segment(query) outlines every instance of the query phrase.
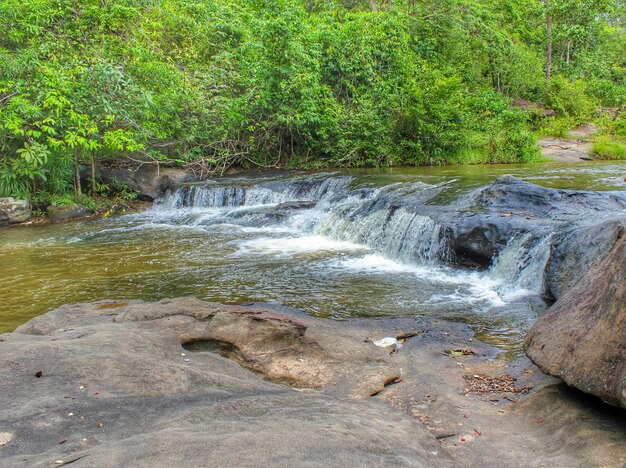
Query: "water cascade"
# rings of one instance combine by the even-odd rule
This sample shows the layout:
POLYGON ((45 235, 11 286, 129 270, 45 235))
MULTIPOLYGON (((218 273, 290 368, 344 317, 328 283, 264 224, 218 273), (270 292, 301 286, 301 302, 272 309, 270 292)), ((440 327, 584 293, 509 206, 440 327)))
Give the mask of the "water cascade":
MULTIPOLYGON (((315 236, 334 241, 361 246, 405 268, 428 266, 437 269, 449 269, 451 256, 442 227, 429 215, 430 205, 419 203, 421 195, 434 188, 424 183, 398 184, 377 188, 354 188, 352 178, 344 176, 318 175, 265 181, 220 183, 182 186, 168 192, 157 210, 164 212, 189 212, 192 217, 185 222, 197 225, 216 225, 239 226, 250 229, 262 226, 269 232, 288 234, 296 243, 299 236, 315 236), (291 209, 289 202, 315 202, 302 209, 291 209)), ((540 296, 544 293, 543 272, 549 257, 550 247, 549 238, 536 239, 529 235, 513 238, 494 260, 491 268, 476 280, 476 272, 466 271, 465 277, 488 285, 498 297, 510 300, 530 295, 540 296)), ((246 243, 248 249, 256 242, 258 248, 266 247, 271 251, 285 249, 284 238, 280 247, 270 248, 273 240, 263 239, 246 243)), ((445 274, 452 279, 463 275, 462 270, 456 269, 445 274)))

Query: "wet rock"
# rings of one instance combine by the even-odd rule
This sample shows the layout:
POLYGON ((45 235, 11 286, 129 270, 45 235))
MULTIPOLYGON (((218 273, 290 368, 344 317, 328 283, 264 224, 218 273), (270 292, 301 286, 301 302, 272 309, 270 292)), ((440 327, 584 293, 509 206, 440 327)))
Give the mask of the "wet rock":
POLYGON ((23 222, 27 220, 31 217, 31 212, 27 202, 23 200, 16 200, 11 197, 6 197, 4 198, 0 198, 0 227, 23 222))
POLYGON ((107 184, 112 184, 116 182, 120 182, 127 185, 138 194, 139 199, 151 201, 161 198, 169 187, 180 184, 193 181, 196 179, 193 174, 182 169, 176 168, 158 167, 154 165, 143 165, 136 168, 115 168, 103 167, 99 168, 99 177, 107 184))
POLYGON ((291 202, 280 203, 276 206, 276 210, 298 210, 309 209, 313 208, 317 205, 317 201, 295 201, 291 202))
POLYGON ((497 179, 494 183, 481 191, 479 199, 481 207, 493 213, 514 213, 536 218, 561 218, 565 216, 580 217, 583 211, 588 212, 603 213, 621 211, 626 207, 626 194, 614 192, 601 193, 597 192, 566 190, 560 190, 542 187, 519 179, 509 175, 497 179))
POLYGON ((619 228, 613 248, 608 253, 597 260, 594 266, 581 277, 532 327, 524 343, 525 352, 544 372, 559 377, 569 385, 596 396, 611 404, 626 407, 626 224, 619 228))
POLYGON ((81 205, 75 204, 77 205, 65 205, 61 206, 57 205, 52 205, 48 206, 47 211, 48 217, 54 222, 58 222, 78 218, 89 216, 94 213, 93 211, 81 205))
POLYGON ((547 288, 554 297, 559 298, 571 287, 594 265, 602 261, 608 252, 612 250, 618 240, 624 221, 620 220, 601 221, 594 225, 576 225, 572 228, 555 233, 551 255, 545 274, 547 288))
POLYGON ((626 193, 616 192, 594 192, 550 189, 526 182, 507 174, 487 187, 479 190, 466 199, 466 204, 455 211, 434 212, 433 216, 441 224, 446 244, 452 256, 451 260, 462 265, 488 267, 511 239, 529 234, 536 240, 552 235, 551 246, 557 250, 549 282, 553 289, 552 293, 558 297, 570 279, 560 274, 570 274, 571 270, 562 260, 561 256, 567 256, 572 248, 579 249, 580 267, 588 266, 590 257, 610 248, 609 235, 603 232, 595 241, 589 243, 588 253, 584 247, 584 242, 572 242, 576 237, 592 239, 594 234, 580 234, 602 223, 608 223, 625 219, 626 193))

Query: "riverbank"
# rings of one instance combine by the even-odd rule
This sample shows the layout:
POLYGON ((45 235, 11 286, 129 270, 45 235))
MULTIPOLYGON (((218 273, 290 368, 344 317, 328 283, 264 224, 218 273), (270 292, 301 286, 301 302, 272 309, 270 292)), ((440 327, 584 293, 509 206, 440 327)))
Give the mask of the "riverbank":
POLYGON ((334 322, 308 316, 292 309, 256 304, 243 307, 222 305, 183 298, 152 303, 137 301, 110 301, 64 307, 35 319, 12 334, 0 336, 0 389, 11 405, 0 415, 0 427, 4 440, 0 456, 9 466, 92 465, 197 465, 211 459, 241 465, 317 464, 322 465, 389 463, 422 466, 508 465, 588 466, 616 466, 626 459, 623 410, 608 409, 544 376, 524 357, 510 363, 494 360, 496 349, 478 341, 463 325, 425 318, 334 322), (379 347, 377 340, 387 337, 397 339, 401 346, 379 347))
MULTIPOLYGON (((308 173, 314 175, 320 171, 285 171, 279 168, 272 168, 261 171, 243 171, 232 168, 220 177, 208 178, 208 173, 200 173, 187 169, 161 166, 153 164, 134 165, 107 165, 96 168, 95 172, 102 194, 95 196, 82 195, 77 198, 70 195, 56 196, 43 193, 36 197, 31 210, 26 201, 0 198, 0 227, 18 224, 27 225, 40 224, 49 220, 55 222, 61 221, 100 218, 141 211, 147 207, 149 203, 162 199, 169 189, 183 184, 225 180, 263 173, 268 175, 284 173, 308 173)), ((544 164, 547 172, 556 164, 593 163, 591 138, 598 130, 592 125, 583 125, 569 132, 568 137, 540 137, 537 144, 544 160, 534 164, 508 164, 432 166, 373 168, 350 170, 335 168, 328 171, 379 173, 406 171, 429 173, 490 173, 494 167, 508 168, 500 174, 509 173, 517 175, 522 167, 541 168, 544 164)), ((567 182, 561 185, 545 180, 539 182, 551 186, 568 188, 567 182)), ((83 185, 88 185, 88 171, 85 167, 83 185)), ((626 167, 622 176, 616 179, 626 181, 626 167)), ((532 180, 541 180, 540 171, 535 171, 539 177, 534 176, 532 180)), ((598 187, 601 191, 607 188, 598 187)))
POLYGON ((524 356, 509 362, 495 359, 499 350, 480 341, 465 325, 428 318, 334 321, 311 317, 296 310, 269 304, 227 305, 182 298, 151 303, 139 301, 103 301, 62 307, 29 322, 11 334, 0 335, 0 391, 11 404, 0 416, 0 460, 11 466, 99 466, 196 465, 210 458, 239 465, 323 465, 387 463, 417 466, 489 466, 494 464, 544 466, 620 466, 626 460, 624 410, 611 408, 544 375, 524 356))
POLYGON ((592 164, 554 165, 552 172, 521 166, 525 179, 539 178, 547 185, 579 183, 581 188, 604 187, 604 191, 548 188, 497 172, 516 168, 465 168, 452 178, 448 168, 326 173, 267 173, 175 186, 150 210, 138 214, 85 222, 12 228, 0 232, 3 293, 0 302, 1 327, 16 332, 0 335, 0 390, 13 405, 0 418, 0 457, 12 465, 83 464, 199 464, 209 456, 239 464, 356 464, 386 463, 437 466, 517 464, 576 466, 623 465, 624 412, 564 387, 530 363, 523 350, 545 371, 616 406, 623 406, 625 318, 625 197, 619 175, 623 165, 592 164), (193 295, 242 307, 189 298, 163 299, 193 295))

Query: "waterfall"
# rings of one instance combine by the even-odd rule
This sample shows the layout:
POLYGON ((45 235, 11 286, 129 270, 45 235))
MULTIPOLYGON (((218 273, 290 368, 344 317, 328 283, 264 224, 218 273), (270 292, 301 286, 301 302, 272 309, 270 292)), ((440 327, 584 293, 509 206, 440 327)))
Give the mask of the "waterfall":
MULTIPOLYGON (((422 183, 389 185, 381 188, 351 188, 352 178, 343 176, 317 175, 276 180, 223 184, 212 183, 183 186, 168 192, 163 202, 157 209, 164 211, 187 209, 210 209, 208 214, 198 214, 192 224, 242 226, 251 228, 263 226, 276 234, 314 236, 365 247, 382 256, 403 265, 428 265, 439 268, 449 263, 451 257, 442 226, 428 215, 430 208, 422 199, 434 187, 422 183), (276 205, 296 201, 315 201, 316 205, 301 209, 282 208, 275 210, 276 205)), ((489 271, 480 274, 483 282, 495 285, 498 295, 509 300, 529 295, 542 295, 545 291, 543 275, 550 253, 550 237, 536 239, 529 233, 511 239, 493 263, 489 271)), ((272 243, 271 238, 261 242, 272 243)))
POLYGON ((507 298, 513 298, 528 295, 541 295, 545 293, 544 272, 550 256, 550 235, 536 240, 532 234, 528 233, 511 239, 500 253, 493 263, 489 273, 494 280, 501 282, 500 292, 507 298))
POLYGON ((329 210, 327 216, 323 218, 315 228, 315 233, 338 240, 344 240, 368 246, 390 258, 406 263, 425 262, 433 262, 446 256, 446 248, 442 238, 440 226, 427 216, 420 215, 395 206, 384 209, 378 209, 368 214, 360 216, 356 213, 362 209, 362 203, 349 203, 341 207, 329 210))
POLYGON ((181 186, 167 193, 162 203, 162 208, 168 210, 183 208, 220 208, 277 204, 292 201, 317 201, 323 198, 347 191, 351 177, 322 177, 318 175, 314 177, 289 179, 282 181, 272 181, 249 186, 239 185, 217 185, 213 184, 181 186))

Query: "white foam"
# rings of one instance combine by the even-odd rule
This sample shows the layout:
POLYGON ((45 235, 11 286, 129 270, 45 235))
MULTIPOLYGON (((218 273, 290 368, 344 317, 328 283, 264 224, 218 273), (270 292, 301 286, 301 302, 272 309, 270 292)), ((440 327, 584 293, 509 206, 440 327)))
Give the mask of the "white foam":
POLYGON ((238 255, 269 255, 283 257, 289 257, 320 252, 354 252, 358 251, 369 250, 368 247, 344 241, 334 241, 322 236, 314 236, 294 237, 266 238, 259 238, 239 243, 238 255))
POLYGON ((401 273, 413 275, 420 279, 430 283, 438 283, 457 287, 453 293, 433 295, 429 302, 438 303, 449 302, 470 304, 485 302, 493 306, 501 306, 507 304, 498 292, 499 282, 490 278, 487 273, 473 272, 468 272, 450 269, 440 265, 415 265, 398 262, 376 254, 371 254, 360 257, 333 262, 334 266, 359 272, 384 274, 385 273, 401 273))

